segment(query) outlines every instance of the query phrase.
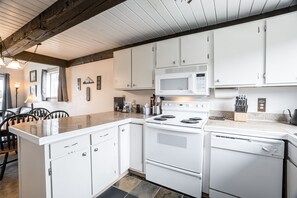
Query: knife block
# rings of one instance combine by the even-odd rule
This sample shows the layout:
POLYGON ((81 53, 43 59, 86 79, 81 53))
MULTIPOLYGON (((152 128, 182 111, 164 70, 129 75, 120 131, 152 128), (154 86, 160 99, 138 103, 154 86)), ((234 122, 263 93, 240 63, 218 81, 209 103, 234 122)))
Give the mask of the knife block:
POLYGON ((234 121, 245 122, 247 121, 247 113, 238 112, 234 112, 234 121))

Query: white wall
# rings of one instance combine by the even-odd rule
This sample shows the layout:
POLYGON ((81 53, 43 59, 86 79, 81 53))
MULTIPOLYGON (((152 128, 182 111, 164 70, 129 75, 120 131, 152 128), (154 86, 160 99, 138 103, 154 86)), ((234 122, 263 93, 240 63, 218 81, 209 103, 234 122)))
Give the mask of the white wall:
POLYGON ((24 93, 25 95, 24 82, 23 71, 21 70, 17 70, 4 68, 0 68, 0 72, 1 74, 8 73, 10 74, 10 83, 12 102, 12 107, 16 107, 16 94, 16 90, 14 86, 15 82, 19 82, 20 83, 20 87, 18 90, 18 97, 17 95, 18 104, 17 106, 23 106, 23 103, 25 99, 24 93))
POLYGON ((137 91, 118 91, 114 89, 113 78, 113 59, 108 59, 106 60, 91 63, 68 68, 66 69, 68 93, 69 97, 69 102, 59 102, 55 99, 45 102, 41 102, 41 92, 40 88, 41 82, 41 70, 50 67, 46 65, 34 63, 30 63, 24 70, 25 85, 26 93, 26 97, 29 93, 29 87, 36 84, 38 89, 38 95, 37 95, 39 102, 33 105, 36 107, 45 107, 51 111, 59 109, 67 111, 71 115, 77 115, 94 113, 110 111, 113 111, 113 97, 118 97, 125 96, 127 101, 131 101, 136 100, 136 103, 141 104, 149 103, 149 99, 154 92, 153 90, 137 91), (81 92, 77 88, 77 78, 81 78, 82 82, 87 78, 88 77, 94 80, 95 84, 81 84, 81 92), (29 71, 33 70, 37 70, 37 83, 29 83, 29 71), (102 90, 96 90, 96 82, 97 76, 102 76, 102 90), (86 87, 91 87, 91 101, 86 101, 86 87))
MULTIPOLYGON (((257 87, 253 88, 239 88, 239 94, 247 96, 248 100, 248 106, 249 104, 248 112, 257 112, 257 106, 258 98, 266 98, 266 113, 279 113, 281 114, 285 112, 287 114, 287 110, 288 108, 292 110, 297 108, 297 87, 257 87)), ((215 99, 213 93, 210 97, 211 107, 212 111, 213 110, 235 111, 234 110, 235 99, 215 99)))
MULTIPOLYGON (((109 111, 113 111, 113 97, 125 96, 127 101, 131 102, 135 99, 137 104, 142 104, 149 103, 151 97, 155 90, 129 91, 119 91, 114 89, 113 78, 113 58, 105 60, 67 68, 67 82, 69 98, 69 102, 57 102, 57 100, 53 100, 46 102, 40 102, 33 105, 36 107, 41 106, 52 110, 50 111, 60 109, 68 111, 72 115, 77 115, 109 111), (88 77, 92 78, 95 82, 94 84, 85 85, 81 84, 81 92, 77 88, 77 78, 81 78, 83 82, 88 77), (96 90, 96 78, 98 75, 102 75, 102 90, 96 90), (86 87, 91 87, 91 101, 86 101, 86 87)), ((257 98, 262 97, 267 98, 267 113, 283 113, 288 108, 293 109, 297 108, 297 87, 263 87, 261 88, 239 88, 239 94, 247 95, 249 108, 248 112, 257 112, 257 98)), ((30 63, 24 70, 25 89, 29 93, 29 85, 38 85, 38 95, 39 101, 41 101, 40 94, 41 70, 43 68, 48 68, 48 66, 34 63, 30 63), (36 69, 38 78, 36 83, 29 83, 29 71, 33 70, 36 69)), ((202 99, 211 101, 211 110, 233 111, 235 99, 215 99, 213 93, 208 97, 202 99)), ((200 100, 202 98, 193 98, 196 100, 200 100)), ((188 98, 178 98, 181 99, 190 99, 188 98)))

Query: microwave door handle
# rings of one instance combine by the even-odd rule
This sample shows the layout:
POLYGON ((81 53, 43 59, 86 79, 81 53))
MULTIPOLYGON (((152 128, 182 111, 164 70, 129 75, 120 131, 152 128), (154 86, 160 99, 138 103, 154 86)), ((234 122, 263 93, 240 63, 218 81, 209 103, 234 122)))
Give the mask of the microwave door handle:
POLYGON ((189 81, 189 91, 192 93, 196 93, 196 89, 197 91, 195 82, 196 74, 190 74, 192 75, 188 78, 190 78, 189 81))

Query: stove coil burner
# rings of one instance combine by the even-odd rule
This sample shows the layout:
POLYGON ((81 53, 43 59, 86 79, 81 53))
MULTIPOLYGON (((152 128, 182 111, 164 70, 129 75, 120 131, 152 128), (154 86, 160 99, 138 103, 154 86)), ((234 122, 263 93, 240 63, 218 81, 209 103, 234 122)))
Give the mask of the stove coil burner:
POLYGON ((189 120, 198 121, 203 119, 199 117, 192 117, 194 118, 189 118, 189 120))
POLYGON ((161 118, 166 118, 171 119, 176 117, 173 115, 162 115, 161 118))
POLYGON ((186 119, 181 121, 182 123, 191 124, 197 124, 200 122, 197 120, 186 119))
POLYGON ((161 117, 157 117, 155 118, 154 119, 154 120, 159 121, 166 121, 168 119, 161 117))

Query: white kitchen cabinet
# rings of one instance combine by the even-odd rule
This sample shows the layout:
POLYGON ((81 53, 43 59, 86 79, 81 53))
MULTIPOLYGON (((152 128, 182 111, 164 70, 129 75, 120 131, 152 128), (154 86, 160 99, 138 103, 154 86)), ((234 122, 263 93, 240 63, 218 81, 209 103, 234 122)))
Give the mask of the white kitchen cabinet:
POLYGON ((143 130, 143 125, 139 124, 130 124, 130 167, 131 169, 139 172, 143 172, 143 130))
POLYGON ((145 89, 150 88, 151 90, 154 86, 154 75, 155 55, 155 44, 146 44, 148 45, 143 45, 135 47, 132 48, 132 88, 135 89, 145 89))
POLYGON ((100 143, 92 145, 91 149, 92 159, 92 195, 95 195, 105 189, 109 185, 113 183, 118 177, 118 145, 117 126, 109 129, 98 132, 92 136, 92 143, 97 141, 100 143))
POLYGON ((52 197, 71 197, 76 198, 87 197, 91 197, 91 173, 90 156, 89 145, 85 145, 89 147, 82 150, 73 152, 65 156, 55 159, 51 161, 51 173, 52 197))
POLYGON ((297 180, 297 169, 296 165, 295 165, 289 160, 287 160, 287 197, 290 198, 296 198, 297 196, 297 190, 296 186, 297 180))
POLYGON ((205 32, 201 33, 198 33, 185 36, 181 37, 181 65, 188 65, 207 64, 209 60, 209 40, 210 40, 209 36, 209 32, 205 32))
POLYGON ((129 169, 130 165, 130 125, 128 124, 123 125, 119 126, 119 149, 120 169, 120 174, 122 174, 126 172, 129 169))
POLYGON ((287 170, 287 197, 290 198, 296 198, 297 196, 297 190, 296 186, 297 180, 297 147, 290 142, 289 142, 288 147, 288 151, 287 170))
POLYGON ((267 19, 266 24, 266 80, 266 84, 280 84, 284 83, 288 84, 292 83, 297 84, 297 60, 296 56, 297 48, 297 25, 297 12, 287 14, 267 19))
POLYGON ((132 61, 131 56, 132 58, 132 52, 131 48, 130 48, 114 52, 114 85, 116 89, 127 89, 131 88, 131 65, 132 61))
POLYGON ((156 68, 162 68, 167 67, 178 66, 180 63, 180 42, 179 38, 173 38, 171 39, 165 40, 157 42, 156 45, 157 50, 156 57, 156 68))
POLYGON ((219 29, 214 31, 214 86, 230 86, 253 85, 260 84, 263 80, 264 56, 264 21, 257 21, 219 29))

